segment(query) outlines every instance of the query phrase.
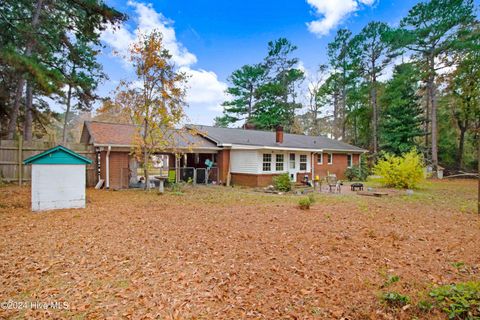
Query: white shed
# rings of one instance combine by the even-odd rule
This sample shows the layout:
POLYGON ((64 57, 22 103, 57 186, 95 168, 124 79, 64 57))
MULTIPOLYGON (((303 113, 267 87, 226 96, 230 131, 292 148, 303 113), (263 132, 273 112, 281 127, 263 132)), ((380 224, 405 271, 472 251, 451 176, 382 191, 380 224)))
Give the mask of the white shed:
POLYGON ((86 169, 86 165, 91 163, 92 161, 62 146, 58 146, 44 152, 26 159, 23 164, 32 164, 31 185, 31 191, 32 211, 37 211, 66 208, 85 208, 86 169))

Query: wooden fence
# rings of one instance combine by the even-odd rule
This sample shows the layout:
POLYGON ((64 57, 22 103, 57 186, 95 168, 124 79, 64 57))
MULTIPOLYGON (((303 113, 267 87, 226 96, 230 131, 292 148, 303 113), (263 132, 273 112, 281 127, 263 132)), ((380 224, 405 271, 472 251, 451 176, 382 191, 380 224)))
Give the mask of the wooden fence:
MULTIPOLYGON (((23 161, 29 157, 37 154, 56 146, 57 144, 51 141, 36 140, 32 141, 22 141, 21 138, 17 140, 0 140, 0 179, 4 182, 14 182, 20 185, 24 183, 29 183, 31 179, 31 166, 27 165, 23 165, 23 161)), ((96 182, 95 158, 96 154, 92 146, 76 143, 70 143, 64 146, 92 160, 92 164, 87 166, 86 182, 88 187, 94 186, 96 182)))

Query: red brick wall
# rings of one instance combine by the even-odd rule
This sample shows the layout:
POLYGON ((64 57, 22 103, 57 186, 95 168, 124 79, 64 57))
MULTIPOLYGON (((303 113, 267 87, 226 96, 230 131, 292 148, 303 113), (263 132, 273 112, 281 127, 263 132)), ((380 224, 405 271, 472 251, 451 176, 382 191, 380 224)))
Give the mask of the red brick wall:
MULTIPOLYGON (((347 154, 333 153, 333 163, 328 165, 328 157, 327 153, 323 153, 323 164, 318 164, 318 157, 317 153, 314 157, 314 175, 321 178, 326 176, 329 174, 336 174, 337 177, 343 179, 345 178, 344 173, 348 166, 347 161, 347 154)), ((353 165, 359 165, 359 154, 353 154, 353 165)))
MULTIPOLYGON (((227 181, 228 172, 229 168, 230 156, 230 150, 220 150, 217 155, 217 164, 219 172, 219 183, 224 185, 227 181)), ((232 179, 233 181, 233 176, 232 179)))
POLYGON ((299 183, 303 182, 305 175, 307 175, 310 181, 311 179, 311 172, 306 172, 308 173, 303 172, 299 173, 297 173, 297 183, 299 183))
MULTIPOLYGON (((110 189, 117 189, 128 188, 129 174, 129 152, 119 152, 111 151, 109 158, 110 189)), ((106 156, 107 152, 103 151, 101 154, 100 164, 101 172, 101 178, 105 180, 106 178, 106 156)))
POLYGON ((273 178, 279 174, 251 174, 235 173, 231 173, 232 185, 237 185, 253 187, 264 187, 273 184, 273 178))

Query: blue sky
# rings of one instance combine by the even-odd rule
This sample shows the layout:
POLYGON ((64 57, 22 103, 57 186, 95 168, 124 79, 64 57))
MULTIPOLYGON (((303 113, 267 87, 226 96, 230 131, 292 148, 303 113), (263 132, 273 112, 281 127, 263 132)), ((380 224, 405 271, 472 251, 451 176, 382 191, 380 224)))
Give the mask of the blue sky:
POLYGON ((417 1, 413 0, 259 0, 186 0, 182 1, 166 0, 147 1, 139 0, 131 1, 111 0, 106 2, 129 16, 129 20, 118 30, 108 30, 101 36, 106 47, 99 59, 110 79, 100 86, 100 93, 106 97, 120 79, 130 79, 133 71, 124 60, 112 55, 112 50, 124 53, 135 38, 136 32, 158 29, 164 33, 165 43, 173 55, 176 63, 181 69, 191 75, 187 100, 189 104, 187 111, 190 123, 212 124, 215 116, 221 115, 221 102, 226 98, 223 91, 227 88, 229 74, 243 65, 260 62, 266 54, 267 42, 280 37, 285 37, 298 46, 297 56, 309 75, 313 76, 318 65, 326 62, 326 47, 338 28, 346 27, 356 33, 371 20, 379 20, 395 26, 400 20, 417 1))

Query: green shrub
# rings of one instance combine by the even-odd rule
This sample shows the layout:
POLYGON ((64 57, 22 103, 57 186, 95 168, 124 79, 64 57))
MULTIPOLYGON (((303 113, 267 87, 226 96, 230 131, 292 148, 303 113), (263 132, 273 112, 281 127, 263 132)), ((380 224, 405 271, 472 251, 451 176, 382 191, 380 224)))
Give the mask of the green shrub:
POLYGON ((397 292, 387 292, 382 294, 381 299, 384 302, 389 306, 392 307, 401 307, 406 305, 410 302, 410 298, 397 292))
POLYGON ((359 181, 365 181, 369 175, 370 173, 366 159, 366 156, 361 156, 361 158, 360 165, 354 165, 351 167, 346 169, 344 174, 346 178, 350 181, 356 180, 359 181))
POLYGON ((345 170, 344 174, 348 181, 352 181, 356 179, 357 175, 356 169, 355 167, 357 166, 352 166, 354 167, 350 167, 345 170))
POLYGON ((312 193, 311 192, 308 196, 309 200, 310 200, 310 204, 314 204, 316 202, 315 195, 312 193))
POLYGON ((396 156, 388 154, 385 154, 382 159, 378 161, 373 170, 374 174, 382 177, 378 180, 384 185, 389 187, 413 189, 424 179, 424 169, 423 160, 420 154, 417 153, 415 149, 400 156, 396 156))
POLYGON ((273 184, 276 190, 287 192, 291 190, 292 188, 292 183, 291 181, 288 173, 286 173, 277 176, 273 178, 273 184))
POLYGON ((179 195, 183 194, 184 186, 185 186, 185 182, 181 182, 183 181, 176 183, 172 183, 171 186, 171 190, 173 194, 179 195))
POLYGON ((432 306, 438 308, 447 313, 449 319, 455 319, 476 320, 480 319, 480 281, 471 281, 473 282, 459 283, 457 284, 440 286, 433 289, 429 292, 429 296, 434 300, 432 306))
POLYGON ((305 210, 309 210, 312 203, 309 197, 303 197, 305 198, 301 198, 298 203, 300 208, 300 209, 305 210))

